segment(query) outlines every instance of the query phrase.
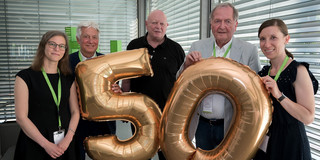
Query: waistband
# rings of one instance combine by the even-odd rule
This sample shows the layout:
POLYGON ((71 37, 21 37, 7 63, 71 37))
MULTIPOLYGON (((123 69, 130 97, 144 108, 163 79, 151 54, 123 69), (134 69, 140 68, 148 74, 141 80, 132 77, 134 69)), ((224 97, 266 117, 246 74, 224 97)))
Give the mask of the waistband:
POLYGON ((224 124, 224 119, 208 119, 200 115, 200 119, 199 117, 200 121, 202 121, 208 123, 211 125, 219 125, 224 124))

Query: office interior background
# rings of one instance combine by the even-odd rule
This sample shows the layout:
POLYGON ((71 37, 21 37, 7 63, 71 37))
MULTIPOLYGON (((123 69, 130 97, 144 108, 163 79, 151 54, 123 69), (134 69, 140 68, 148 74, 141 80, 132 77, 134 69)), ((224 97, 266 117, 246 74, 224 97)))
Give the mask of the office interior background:
MULTIPOLYGON (((179 43, 187 54, 192 42, 212 36, 209 21, 209 17, 211 10, 215 4, 223 2, 231 2, 239 11, 239 23, 234 36, 254 44, 259 48, 259 40, 257 36, 258 29, 261 23, 266 20, 272 18, 280 18, 287 24, 291 38, 286 48, 293 53, 295 60, 308 62, 310 65, 310 69, 320 82, 320 0, 53 0, 0 0, 0 136, 0 159, 5 151, 4 141, 8 141, 4 135, 4 126, 15 121, 14 97, 13 93, 14 89, 15 74, 22 69, 29 67, 36 52, 37 46, 43 34, 49 30, 56 30, 65 31, 65 27, 76 27, 80 21, 87 20, 92 20, 97 22, 100 27, 100 39, 99 48, 100 52, 106 54, 110 53, 110 40, 120 40, 122 44, 122 50, 126 50, 126 46, 131 40, 144 35, 146 31, 144 22, 150 11, 157 9, 163 10, 167 17, 169 25, 167 29, 167 36, 179 43)), ((313 159, 320 159, 320 90, 315 96, 316 110, 314 122, 306 127, 307 133, 309 140, 313 159)), ((262 65, 268 64, 268 61, 259 49, 259 54, 262 65)))

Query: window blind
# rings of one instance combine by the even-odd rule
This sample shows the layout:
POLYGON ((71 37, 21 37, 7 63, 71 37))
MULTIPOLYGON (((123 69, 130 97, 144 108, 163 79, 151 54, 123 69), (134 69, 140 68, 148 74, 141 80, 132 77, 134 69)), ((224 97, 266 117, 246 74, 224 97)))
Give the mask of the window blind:
POLYGON ((187 54, 192 42, 199 40, 200 30, 200 0, 176 0, 172 1, 166 0, 151 0, 151 2, 149 5, 150 11, 158 9, 162 10, 166 14, 169 25, 167 29, 167 37, 179 43, 187 54))
MULTIPOLYGON (((290 36, 289 44, 286 46, 289 51, 293 53, 295 60, 307 62, 310 64, 310 70, 320 82, 320 17, 319 19, 320 11, 320 5, 319 1, 313 0, 279 0, 275 1, 265 0, 240 0, 234 1, 227 1, 233 3, 239 12, 239 23, 234 36, 254 44, 260 49, 259 40, 257 36, 259 26, 266 20, 272 18, 278 18, 283 20, 287 25, 290 36)), ((312 157, 314 159, 320 159, 320 92, 319 90, 315 96, 316 109, 314 122, 312 124, 305 126, 310 144, 312 157)), ((262 65, 267 65, 268 60, 259 49, 259 53, 262 65)), ((213 7, 218 1, 212 1, 213 7)))
POLYGON ((124 50, 131 39, 136 38, 138 33, 137 26, 137 1, 129 0, 44 0, 0 0, 0 89, 0 123, 15 120, 14 103, 14 97, 13 93, 14 87, 15 74, 19 71, 30 66, 33 60, 39 42, 43 34, 49 30, 59 30, 64 32, 66 27, 77 27, 80 21, 89 20, 97 22, 100 27, 100 32, 99 51, 105 54, 110 53, 110 40, 122 40, 122 49, 124 50))

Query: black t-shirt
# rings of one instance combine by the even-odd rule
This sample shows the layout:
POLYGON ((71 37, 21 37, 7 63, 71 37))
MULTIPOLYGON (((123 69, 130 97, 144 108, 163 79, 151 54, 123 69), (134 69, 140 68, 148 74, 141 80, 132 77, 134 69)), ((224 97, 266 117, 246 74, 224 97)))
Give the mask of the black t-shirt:
POLYGON ((154 73, 153 77, 148 76, 144 76, 136 78, 130 80, 130 85, 131 91, 144 94, 152 98, 159 106, 162 111, 165 105, 167 98, 176 79, 176 73, 184 61, 185 55, 184 51, 180 45, 176 42, 170 39, 165 36, 165 41, 160 45, 155 48, 149 45, 146 39, 147 35, 139 38, 131 41, 128 45, 126 50, 130 50, 142 48, 147 48, 149 53, 151 56, 151 65, 154 73))

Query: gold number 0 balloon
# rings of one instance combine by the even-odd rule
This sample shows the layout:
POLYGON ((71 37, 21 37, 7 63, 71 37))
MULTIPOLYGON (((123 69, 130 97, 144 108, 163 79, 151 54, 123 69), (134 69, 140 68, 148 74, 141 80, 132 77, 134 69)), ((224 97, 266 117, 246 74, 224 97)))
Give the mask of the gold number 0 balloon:
POLYGON ((160 124, 160 142, 161 148, 168 160, 206 159, 210 160, 217 159, 225 159, 244 160, 251 159, 257 150, 262 141, 263 136, 271 122, 271 118, 272 108, 269 97, 261 81, 260 77, 246 66, 240 64, 235 61, 223 58, 212 58, 201 61, 196 64, 189 67, 182 73, 175 83, 167 102, 160 124), (224 93, 232 103, 234 112, 227 135, 218 147, 209 151, 194 148, 188 137, 188 133, 190 121, 196 108, 202 99, 211 92, 224 93))
POLYGON ((93 159, 98 160, 110 159, 114 160, 129 159, 143 160, 151 158, 157 151, 159 147, 159 123, 161 115, 161 111, 157 105, 153 100, 142 94, 133 93, 115 94, 111 91, 111 84, 113 84, 118 80, 124 78, 130 78, 145 75, 153 75, 148 54, 146 49, 138 49, 129 51, 119 52, 97 57, 93 59, 81 62, 76 66, 76 75, 82 117, 88 120, 100 121, 113 120, 129 120, 136 126, 136 132, 129 140, 119 140, 114 136, 108 135, 86 138, 84 143, 89 156, 93 159))

